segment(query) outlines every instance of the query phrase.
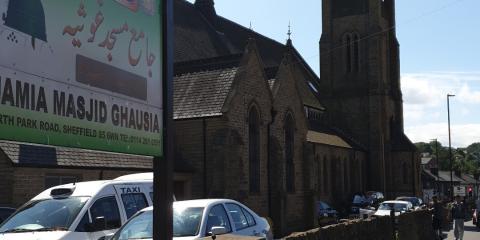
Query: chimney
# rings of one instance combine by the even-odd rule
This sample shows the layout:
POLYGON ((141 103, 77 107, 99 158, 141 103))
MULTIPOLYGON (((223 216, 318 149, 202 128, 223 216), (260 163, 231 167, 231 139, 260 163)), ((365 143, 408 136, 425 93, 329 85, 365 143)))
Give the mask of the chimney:
POLYGON ((430 171, 433 175, 438 176, 438 172, 439 174, 438 169, 439 168, 434 167, 433 166, 430 170, 430 171))
POLYGON ((214 0, 196 0, 194 4, 195 8, 202 13, 203 16, 214 26, 216 25, 216 21, 217 15, 214 6, 214 0))

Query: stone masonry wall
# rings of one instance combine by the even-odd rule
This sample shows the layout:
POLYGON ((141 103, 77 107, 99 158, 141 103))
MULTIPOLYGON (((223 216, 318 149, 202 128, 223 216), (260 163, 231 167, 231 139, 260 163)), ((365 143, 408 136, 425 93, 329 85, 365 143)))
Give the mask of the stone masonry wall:
MULTIPOLYGON (((346 239, 351 240, 394 240, 394 225, 390 217, 386 217, 372 218, 364 220, 356 220, 334 225, 332 225, 303 232, 294 233, 284 238, 286 240, 342 240, 346 239)), ((428 211, 418 211, 415 212, 403 214, 398 217, 396 240, 433 240, 433 231, 431 223, 431 213, 428 211)))

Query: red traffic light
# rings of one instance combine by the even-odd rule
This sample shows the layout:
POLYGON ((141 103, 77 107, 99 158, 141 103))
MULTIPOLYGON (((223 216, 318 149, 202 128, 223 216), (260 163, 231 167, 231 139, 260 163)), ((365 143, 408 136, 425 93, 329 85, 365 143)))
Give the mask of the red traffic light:
POLYGON ((473 191, 472 187, 469 187, 468 190, 468 192, 472 192, 473 191))

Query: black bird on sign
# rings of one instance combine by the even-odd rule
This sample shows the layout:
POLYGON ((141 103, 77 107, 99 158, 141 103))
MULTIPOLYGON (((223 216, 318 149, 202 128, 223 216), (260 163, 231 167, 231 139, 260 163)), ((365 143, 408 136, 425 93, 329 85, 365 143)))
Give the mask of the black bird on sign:
POLYGON ((43 6, 40 0, 10 0, 8 6, 7 15, 2 17, 5 21, 5 25, 9 27, 17 30, 31 36, 31 43, 33 48, 35 49, 35 39, 39 39, 43 41, 47 42, 46 28, 45 23, 45 15, 44 11, 43 6))

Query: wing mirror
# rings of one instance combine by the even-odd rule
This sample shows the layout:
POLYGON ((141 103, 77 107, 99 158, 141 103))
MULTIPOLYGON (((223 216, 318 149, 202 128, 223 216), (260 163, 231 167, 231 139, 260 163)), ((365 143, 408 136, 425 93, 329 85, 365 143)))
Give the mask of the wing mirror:
POLYGON ((226 234, 228 232, 226 228, 223 226, 215 226, 211 228, 211 232, 210 232, 212 236, 221 235, 226 234))
POLYGON ((99 217, 95 218, 93 224, 93 228, 95 231, 99 231, 104 230, 107 228, 106 220, 104 216, 99 217))

